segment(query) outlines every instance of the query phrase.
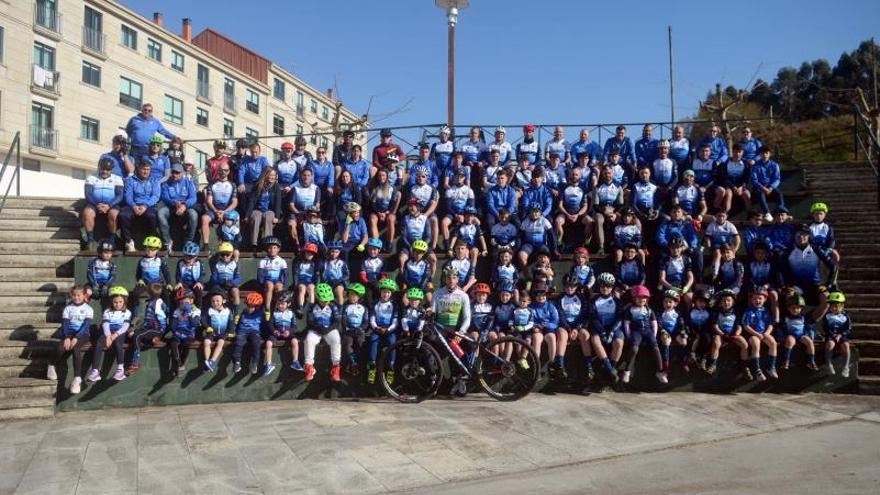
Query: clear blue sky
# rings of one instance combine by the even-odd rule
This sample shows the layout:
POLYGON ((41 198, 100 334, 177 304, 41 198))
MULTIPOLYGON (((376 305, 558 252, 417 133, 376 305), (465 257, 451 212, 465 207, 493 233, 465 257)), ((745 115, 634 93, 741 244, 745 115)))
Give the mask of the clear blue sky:
MULTIPOLYGON (((842 52, 855 49, 860 41, 880 34, 880 3, 876 0, 842 0, 834 2, 810 0, 710 2, 698 1, 653 2, 568 0, 564 1, 472 0, 470 7, 461 13, 457 30, 457 91, 456 120, 458 124, 583 123, 669 120, 669 105, 666 25, 673 28, 676 75, 676 115, 678 119, 695 113, 698 101, 718 82, 744 87, 759 67, 758 76, 771 81, 779 67, 825 57, 833 66, 842 52)), ((210 26, 293 72, 313 86, 322 90, 332 86, 335 76, 342 101, 359 114, 365 111, 371 95, 375 97, 371 114, 390 112, 411 100, 406 111, 394 115, 376 126, 439 123, 446 119, 446 14, 430 0, 345 1, 341 0, 265 0, 245 2, 229 0, 121 0, 125 4, 149 18, 155 10, 163 13, 166 27, 179 32, 181 17, 193 18, 194 34, 210 26)), ((521 136, 519 130, 508 130, 510 139, 521 136)))

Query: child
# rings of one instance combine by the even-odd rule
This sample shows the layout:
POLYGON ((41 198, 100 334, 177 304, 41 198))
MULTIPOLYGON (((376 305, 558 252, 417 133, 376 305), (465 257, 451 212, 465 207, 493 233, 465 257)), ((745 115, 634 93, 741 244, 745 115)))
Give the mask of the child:
POLYGON ((234 257, 236 261, 239 259, 239 246, 241 245, 242 239, 240 228, 240 216, 237 210, 229 210, 223 216, 223 220, 217 230, 217 236, 218 242, 230 242, 234 248, 234 257))
POLYGON ((574 262, 568 274, 573 276, 577 282, 579 293, 588 298, 596 281, 595 272, 589 262, 589 250, 585 247, 578 247, 574 253, 574 262))
POLYGON ((334 241, 327 246, 328 259, 325 260, 320 270, 321 275, 320 280, 333 288, 337 305, 342 305, 344 301, 344 290, 349 281, 350 275, 348 265, 341 257, 342 249, 342 244, 338 241, 334 241))
POLYGON ((624 384, 629 383, 630 377, 635 368, 635 362, 643 339, 651 346, 655 359, 657 368, 656 377, 661 384, 669 383, 667 377, 657 340, 658 324, 656 316, 648 306, 648 300, 650 296, 650 292, 646 286, 636 286, 631 289, 631 295, 633 302, 624 312, 623 326, 625 333, 629 335, 630 347, 627 370, 623 371, 621 380, 624 384))
POLYGON ((590 347, 589 336, 586 326, 587 311, 588 307, 580 292, 580 286, 578 278, 574 273, 569 273, 563 278, 564 292, 558 301, 558 311, 560 315, 560 339, 562 332, 566 333, 571 342, 579 342, 585 365, 586 379, 590 381, 595 377, 592 365, 592 352, 590 347))
POLYGON ((505 249, 516 250, 518 243, 519 231, 516 225, 511 222, 512 216, 510 212, 507 208, 502 208, 499 212, 496 223, 492 226, 490 234, 490 244, 493 248, 498 250, 505 249))
POLYGON ((534 317, 534 325, 532 346, 536 353, 539 361, 541 354, 541 345, 546 339, 548 354, 549 366, 551 377, 564 380, 568 378, 564 365, 564 357, 568 342, 568 334, 564 330, 560 332, 559 315, 556 306, 549 302, 547 298, 548 286, 540 281, 533 286, 534 301, 531 306, 534 317))
POLYGON ((204 288, 203 281, 205 274, 202 263, 199 258, 200 250, 199 245, 191 241, 184 244, 182 251, 183 257, 178 261, 175 276, 177 282, 176 289, 182 289, 194 292, 195 300, 201 302, 204 295, 204 288))
POLYGON ((61 339, 58 344, 54 361, 48 366, 47 375, 48 380, 57 380, 57 367, 61 365, 61 361, 68 352, 72 352, 74 357, 74 377, 70 387, 71 394, 77 394, 81 391, 82 375, 82 363, 84 355, 83 346, 89 342, 91 324, 93 317, 93 310, 87 303, 85 297, 85 288, 79 284, 71 288, 69 295, 71 302, 64 309, 62 315, 61 339))
POLYGON ((406 301, 400 315, 400 324, 403 337, 410 337, 414 332, 423 330, 424 324, 424 315, 425 311, 422 304, 425 297, 424 291, 417 287, 412 287, 406 291, 405 296, 406 301))
POLYGON ((360 302, 367 289, 361 284, 356 282, 346 286, 348 301, 341 309, 342 342, 346 363, 346 372, 352 376, 358 376, 360 371, 358 361, 360 350, 366 339, 366 334, 370 321, 369 313, 367 307, 360 302))
POLYGON ((335 296, 332 289, 328 284, 320 283, 315 288, 317 302, 309 308, 307 323, 307 332, 304 349, 305 361, 305 381, 309 382, 314 379, 316 372, 314 364, 315 360, 315 349, 322 338, 327 343, 330 349, 331 364, 330 375, 331 382, 339 382, 341 378, 340 368, 341 354, 341 341, 339 331, 336 327, 339 319, 339 308, 333 301, 335 296))
MULTIPOLYGON (((268 236, 263 239, 264 246, 267 256, 261 260, 258 266, 257 277, 257 282, 264 291, 265 311, 268 312, 271 307, 271 302, 273 294, 285 290, 289 276, 288 262, 279 256, 281 242, 276 236, 268 236)), ((300 296, 299 303, 302 308, 302 296, 300 296)))
MULTIPOLYGON (((397 283, 392 279, 386 278, 379 281, 377 285, 379 292, 379 300, 374 303, 370 315, 370 327, 372 331, 369 338, 370 342, 370 355, 368 365, 367 383, 372 384, 376 382, 376 361, 378 357, 380 346, 393 346, 397 340, 396 331, 398 324, 398 317, 399 311, 397 305, 391 298, 398 289, 397 283)), ((390 384, 394 381, 393 362, 392 355, 391 367, 386 373, 386 381, 390 384)))
POLYGON ((197 333, 201 327, 201 312, 194 304, 195 294, 189 290, 183 290, 178 297, 178 307, 174 310, 169 334, 166 338, 171 350, 172 362, 171 375, 175 377, 185 370, 185 362, 188 355, 188 343, 196 338, 197 333), (179 348, 183 345, 183 351, 179 348))
MULTIPOLYGON (((217 253, 209 260, 211 291, 223 291, 231 296, 232 310, 233 314, 238 311, 240 302, 239 295, 239 286, 241 283, 241 276, 239 271, 238 262, 234 258, 234 248, 232 244, 228 242, 223 242, 218 246, 217 253)), ((224 295, 224 304, 226 298, 224 295)))
MULTIPOLYGON (((534 312, 530 305, 531 301, 529 293, 525 290, 520 290, 518 305, 513 311, 511 316, 509 333, 526 341, 529 345, 533 344, 532 331, 535 325, 535 317, 534 312)), ((522 349, 516 364, 526 371, 530 366, 526 357, 527 349, 522 349)), ((513 349, 512 345, 506 351, 506 359, 510 359, 513 349)))
POLYGON ((539 205, 536 205, 530 208, 528 218, 522 222, 521 227, 522 242, 518 256, 521 269, 524 268, 529 264, 529 256, 536 250, 542 246, 549 248, 557 249, 554 232, 551 224, 543 214, 539 205))
MULTIPOLYGON (((409 289, 417 288, 421 291, 429 304, 431 300, 432 279, 434 271, 434 265, 431 260, 426 254, 429 248, 426 240, 416 240, 412 247, 412 257, 407 259, 401 271, 401 277, 404 288, 409 289)), ((408 297, 405 295, 403 299, 404 305, 408 304, 408 297)))
MULTIPOLYGON (((742 326, 749 343, 751 353, 752 369, 757 380, 761 383, 767 379, 760 366, 760 349, 762 344, 767 346, 768 361, 767 376, 777 380, 778 376, 776 369, 777 351, 777 342, 773 335, 774 325, 769 311, 765 306, 767 291, 759 288, 750 295, 749 304, 742 317, 742 326)), ((751 381, 751 375, 746 372, 746 377, 751 381)))
POLYGON ((765 218, 768 222, 772 220, 768 203, 768 199, 775 194, 777 201, 777 207, 785 207, 784 198, 780 188, 781 180, 780 168, 777 162, 771 160, 772 153, 770 148, 766 146, 762 146, 759 151, 761 158, 755 162, 750 174, 751 178, 751 183, 754 194, 758 197, 761 207, 765 214, 765 218))
POLYGON ((723 245, 727 245, 732 249, 734 253, 738 250, 740 243, 740 237, 736 228, 732 223, 727 221, 728 215, 726 211, 721 210, 715 216, 715 220, 706 227, 705 234, 705 244, 712 250, 713 256, 713 276, 717 276, 721 258, 721 249, 723 245))
POLYGON ((144 255, 139 261, 136 270, 136 275, 137 285, 133 291, 131 303, 131 308, 133 316, 137 316, 138 310, 139 299, 144 293, 148 284, 159 283, 165 290, 169 290, 171 281, 167 264, 165 258, 158 256, 159 251, 162 247, 162 242, 158 237, 152 236, 148 236, 143 240, 144 255))
POLYGON ((826 258, 830 258, 836 266, 840 261, 840 254, 835 248, 836 242, 833 230, 825 221, 826 216, 828 212, 828 206, 824 203, 818 202, 811 205, 810 211, 813 221, 809 226, 811 233, 811 244, 815 250, 820 251, 826 258))
POLYGON ((553 291, 555 273, 550 262, 549 251, 546 246, 541 246, 536 253, 535 260, 531 270, 532 285, 543 283, 547 286, 549 292, 553 291))
MULTIPOLYGON (((460 241, 464 242, 469 251, 472 265, 476 266, 478 258, 482 253, 483 258, 488 255, 487 246, 480 227, 479 221, 476 217, 476 209, 473 207, 468 207, 464 212, 464 222, 455 226, 453 235, 450 243, 453 247, 460 241)), ((448 254, 452 256, 451 249, 448 254)))
POLYGON ((793 347, 798 343, 803 344, 806 354, 806 367, 812 371, 818 370, 815 359, 815 347, 814 343, 815 335, 814 326, 816 321, 822 317, 827 309, 827 303, 822 304, 815 308, 812 314, 808 315, 804 314, 805 308, 805 302, 803 297, 798 294, 789 298, 786 305, 788 313, 781 323, 782 328, 783 344, 783 357, 782 370, 788 370, 790 366, 791 355, 793 347))
MULTIPOLYGON (((402 226, 403 234, 401 238, 401 246, 399 250, 399 266, 404 266, 406 262, 409 258, 414 244, 423 241, 427 247, 427 243, 431 238, 430 225, 428 217, 421 211, 419 200, 412 197, 408 204, 408 213, 403 219, 402 226)), ((447 229, 444 233, 444 239, 448 239, 448 225, 447 229)), ((436 262, 436 257, 431 254, 432 262, 436 262)))
POLYGON ((636 245, 632 244, 628 244, 623 246, 623 257, 621 261, 617 266, 617 280, 619 293, 623 293, 627 292, 633 287, 639 285, 644 285, 646 282, 646 272, 644 264, 637 255, 639 251, 636 245))
POLYGON ((743 231, 742 238, 746 254, 752 254, 755 246, 760 242, 769 246, 770 241, 767 232, 767 227, 763 225, 764 221, 764 217, 760 211, 754 210, 749 213, 748 222, 743 231))
POLYGON ((463 169, 455 173, 454 180, 454 184, 445 190, 444 196, 446 203, 447 215, 445 215, 441 222, 441 233, 445 239, 450 238, 450 226, 455 223, 459 223, 464 214, 469 208, 474 207, 475 202, 473 190, 465 184, 465 175, 463 169))
POLYGON ((659 328, 659 346, 663 362, 663 369, 669 370, 671 359, 681 364, 686 373, 688 371, 687 332, 683 318, 677 308, 681 297, 677 291, 668 290, 664 292, 663 309, 658 318, 659 328))
POLYGON ((125 379, 124 364, 124 348, 125 338, 130 328, 131 320, 131 313, 126 307, 128 292, 124 287, 116 286, 110 288, 108 294, 110 307, 104 311, 101 328, 102 332, 93 348, 92 368, 86 380, 90 382, 95 382, 101 380, 100 369, 103 363, 104 352, 112 347, 116 354, 116 371, 112 378, 117 382, 125 379))
POLYGON ((590 301, 588 326, 590 333, 590 341, 592 350, 595 356, 602 361, 603 367, 612 381, 616 383, 618 379, 616 367, 622 355, 624 344, 624 335, 622 327, 623 311, 623 306, 614 292, 616 281, 613 275, 607 272, 599 275, 597 280, 598 292, 590 301))
POLYGON ((743 160, 744 152, 741 144, 737 143, 733 145, 730 159, 719 166, 719 182, 726 189, 727 193, 724 203, 724 211, 729 212, 732 206, 732 202, 735 197, 739 198, 743 201, 744 209, 747 211, 751 209, 751 194, 747 187, 750 180, 750 168, 746 161, 743 160))
POLYGON ((289 308, 293 298, 288 291, 279 293, 275 303, 275 307, 268 321, 265 344, 263 376, 269 376, 276 368, 272 361, 272 350, 279 340, 283 342, 288 340, 291 350, 291 368, 297 371, 302 371, 302 367, 298 360, 299 354, 299 341, 295 335, 296 329, 296 323, 293 312, 289 308), (293 366, 299 364, 298 368, 293 366))
POLYGON ((795 234, 798 229, 795 225, 789 222, 790 218, 788 209, 779 206, 774 212, 774 223, 768 225, 766 230, 768 242, 774 256, 779 257, 785 252, 793 247, 795 234))
MULTIPOLYGON (((705 342, 713 340, 713 332, 711 326, 710 297, 707 291, 702 289, 695 292, 692 301, 692 306, 686 314, 686 318, 687 332, 685 338, 689 333, 693 338, 693 342, 690 349, 690 362, 697 363, 697 351, 699 347, 701 339, 705 342)), ((682 365, 685 372, 689 372, 689 367, 687 361, 682 365)))
POLYGON ((202 339, 204 366, 206 371, 215 372, 227 338, 229 334, 234 335, 234 312, 226 304, 226 292, 222 289, 216 288, 211 290, 209 297, 210 307, 202 313, 202 339))
POLYGON ((379 255, 383 245, 382 239, 377 238, 371 238, 367 243, 367 257, 364 258, 361 265, 361 282, 374 291, 378 282, 385 274, 384 265, 384 261, 379 255))
POLYGON ((514 284, 510 282, 504 282, 497 288, 498 292, 498 303, 495 307, 493 322, 493 333, 498 337, 510 334, 513 311, 517 308, 512 299, 516 290, 514 284))
POLYGON ((113 285, 117 270, 117 266, 112 260, 114 248, 113 243, 105 240, 99 244, 97 256, 91 259, 88 264, 87 273, 88 282, 85 286, 86 299, 90 300, 93 296, 98 298, 103 306, 103 299, 108 295, 108 291, 113 285))
POLYGON ((458 282, 459 286, 464 292, 468 292, 476 281, 474 268, 474 264, 468 256, 468 245, 462 241, 458 241, 455 246, 454 252, 455 252, 454 258, 448 260, 444 268, 451 267, 455 269, 458 273, 458 282))
POLYGON ((602 169, 601 179, 593 191, 592 208, 592 220, 588 221, 585 233, 585 245, 590 241, 593 231, 598 235, 598 254, 604 254, 606 245, 605 238, 605 224, 612 225, 618 218, 617 208, 623 205, 624 197, 624 187, 614 181, 614 171, 612 167, 607 166, 602 169))
POLYGON ((669 242, 668 249, 668 254, 661 260, 659 274, 659 285, 662 290, 666 290, 671 289, 680 292, 683 296, 686 306, 689 306, 691 297, 689 292, 694 283, 694 274, 691 268, 691 260, 690 256, 683 254, 686 245, 683 238, 676 236, 669 242))
POLYGON ((769 302, 774 321, 780 321, 779 302, 779 294, 778 290, 782 288, 783 284, 782 277, 775 263, 770 257, 770 253, 768 245, 763 241, 758 241, 754 246, 751 257, 745 266, 745 272, 746 286, 750 293, 758 288, 764 288, 768 294, 768 302, 769 302))
POLYGON ((638 252, 640 260, 644 265, 645 261, 645 252, 642 248, 642 244, 643 240, 641 227, 632 207, 626 206, 621 209, 622 223, 615 226, 613 231, 615 252, 614 260, 615 264, 619 264, 623 256, 623 247, 627 245, 635 245, 638 252))
POLYGON ((324 225, 321 219, 321 211, 317 205, 309 208, 306 214, 306 222, 301 223, 303 234, 300 238, 302 242, 306 244, 314 244, 318 247, 319 252, 323 252, 326 248, 324 225))
POLYGON ((849 315, 844 311, 845 295, 840 292, 833 292, 827 296, 829 308, 821 320, 825 335, 825 346, 824 350, 827 370, 829 374, 834 375, 835 371, 832 361, 834 349, 839 346, 845 358, 845 363, 841 371, 841 377, 848 378, 850 374, 850 346, 849 341, 851 337, 852 327, 849 315))
POLYGON ((258 374, 261 348, 261 333, 267 322, 267 312, 263 311, 264 298, 259 292, 251 292, 245 299, 245 309, 237 316, 234 337, 233 352, 234 374, 242 371, 241 361, 245 344, 251 349, 250 373, 254 375, 258 374))
POLYGON ((702 222, 707 209, 702 190, 695 182, 695 175, 693 170, 688 169, 683 171, 681 184, 675 190, 672 199, 673 205, 680 206, 687 216, 688 220, 702 222))
POLYGON ((164 288, 160 282, 148 284, 146 290, 148 297, 145 305, 144 316, 141 324, 132 334, 134 345, 130 366, 125 371, 129 376, 139 371, 139 361, 141 352, 149 346, 154 346, 159 343, 161 338, 165 333, 168 322, 167 314, 170 310, 162 297, 164 288))
POLYGON ((742 327, 739 323, 734 307, 735 295, 730 292, 722 291, 718 297, 718 307, 711 320, 711 338, 709 352, 709 356, 706 361, 705 372, 709 375, 713 375, 717 369, 717 360, 723 343, 731 342, 740 349, 740 366, 747 375, 751 375, 748 371, 748 356, 749 344, 742 335, 742 327))
POLYGON ((744 268, 742 263, 735 259, 735 249, 730 245, 725 243, 719 247, 720 259, 713 280, 713 284, 716 290, 729 290, 738 295, 743 285, 744 268))
POLYGON ((507 248, 499 250, 497 262, 493 270, 491 279, 492 285, 496 290, 508 282, 515 287, 518 278, 518 270, 513 264, 513 254, 511 250, 507 248))

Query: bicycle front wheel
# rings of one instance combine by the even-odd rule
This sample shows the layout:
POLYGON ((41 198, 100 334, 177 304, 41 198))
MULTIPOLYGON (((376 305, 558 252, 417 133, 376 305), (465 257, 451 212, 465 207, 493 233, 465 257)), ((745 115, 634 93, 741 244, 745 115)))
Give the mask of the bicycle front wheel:
POLYGON ((475 374, 480 385, 490 397, 500 401, 514 401, 526 396, 532 391, 540 376, 540 365, 537 355, 531 347, 525 340, 516 337, 506 336, 481 345, 478 359, 475 365, 475 374))
POLYGON ((436 395, 442 378, 441 358, 436 349, 426 341, 414 339, 405 339, 397 342, 393 345, 385 348, 379 360, 377 368, 381 384, 388 395, 398 401, 406 403, 417 403, 432 397, 436 395))

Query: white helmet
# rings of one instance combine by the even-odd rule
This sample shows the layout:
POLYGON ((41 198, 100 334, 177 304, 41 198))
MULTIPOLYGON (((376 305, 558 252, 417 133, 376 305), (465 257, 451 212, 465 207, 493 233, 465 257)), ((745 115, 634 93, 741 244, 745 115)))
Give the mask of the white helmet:
POLYGON ((606 272, 603 273, 598 276, 598 281, 601 285, 610 286, 615 286, 616 280, 613 274, 606 272))
POLYGON ((506 133, 506 129, 502 126, 499 125, 495 130, 494 132, 497 133, 499 132, 507 134, 506 133))
POLYGON ((445 134, 450 135, 451 133, 451 129, 447 126, 445 125, 440 128, 440 134, 445 134))
POLYGON ((659 148, 668 148, 670 147, 670 143, 669 140, 664 138, 659 141, 659 148))

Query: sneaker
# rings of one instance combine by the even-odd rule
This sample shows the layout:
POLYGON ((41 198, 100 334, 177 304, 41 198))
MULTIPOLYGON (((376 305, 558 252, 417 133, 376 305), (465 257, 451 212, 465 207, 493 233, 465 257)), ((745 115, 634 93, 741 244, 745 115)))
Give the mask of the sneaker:
POLYGON ((762 370, 758 369, 755 374, 756 378, 758 382, 763 382, 767 379, 765 375, 762 370))
POLYGON ((242 369, 241 362, 238 362, 238 361, 234 363, 234 365, 233 369, 234 373, 239 373, 242 369))
POLYGON ((836 373, 835 369, 832 363, 829 363, 825 365, 825 368, 828 374, 831 375, 835 375, 836 373))
POLYGON ((465 397, 467 394, 467 381, 463 378, 458 380, 455 388, 454 393, 457 397, 465 397))
POLYGON ((662 384, 668 384, 668 380, 666 372, 660 371, 661 372, 657 372, 655 376, 657 377, 658 381, 662 384))
POLYGON ((250 363, 249 370, 252 375, 257 375, 259 372, 259 366, 258 364, 255 360, 250 363))
POLYGON ((58 378, 56 369, 54 365, 48 365, 47 370, 47 378, 48 380, 57 381, 58 378))
POLYGON ((388 385, 389 385, 393 384, 395 377, 395 375, 393 371, 388 371, 386 372, 385 373, 385 379, 388 385))
POLYGON ((773 379, 777 379, 780 377, 779 376, 775 368, 769 368, 766 375, 773 379))
POLYGON ((130 254, 136 252, 135 244, 133 240, 130 240, 125 243, 125 252, 130 254))
POLYGON ((715 365, 709 365, 704 368, 706 373, 709 375, 713 375, 716 371, 717 370, 717 366, 715 365))
POLYGON ((841 369, 841 376, 844 378, 848 378, 850 375, 849 367, 845 367, 841 369))
POLYGON ((628 371, 623 371, 621 375, 621 381, 625 384, 629 383, 631 373, 628 371))
POLYGON ((332 382, 340 382, 341 380, 341 368, 339 364, 338 364, 331 366, 330 374, 330 378, 332 382))
POLYGON ((588 368, 585 373, 585 374, 587 381, 593 381, 595 378, 595 373, 593 369, 594 368, 588 368))
POLYGON ((784 361, 781 368, 783 370, 788 370, 790 367, 790 362, 788 361, 784 361))
POLYGON ((569 376, 564 366, 561 366, 557 367, 557 378, 558 378, 562 380, 566 380, 570 377, 569 376))
POLYGON ((117 368, 117 369, 113 376, 112 377, 113 380, 118 382, 123 381, 126 377, 124 370, 125 369, 119 368, 117 368))
POLYGON ((686 361, 682 363, 682 371, 687 374, 688 373, 690 373, 690 367, 688 362, 686 361))
POLYGON ((267 376, 271 374, 276 368, 276 365, 275 365, 271 363, 267 363, 264 368, 263 375, 261 376, 267 376))
POLYGON ((769 213, 765 213, 764 218, 765 222, 767 222, 769 223, 773 221, 773 216, 769 213))
POLYGON ((356 377, 360 375, 360 366, 356 363, 351 363, 348 368, 348 372, 352 377, 356 377))
POLYGON ((375 364, 369 364, 368 366, 367 377, 367 382, 370 384, 374 384, 376 380, 376 373, 377 373, 376 369, 375 364))
POLYGON ((292 370, 300 372, 305 370, 302 364, 299 360, 295 360, 291 363, 290 367, 292 370))
POLYGON ((527 371, 530 367, 528 362, 526 358, 522 358, 517 361, 518 366, 522 369, 527 371))
POLYGON ((746 381, 753 381, 754 377, 751 371, 748 367, 745 367, 742 374, 746 381))
POLYGON ((100 372, 96 369, 92 368, 86 378, 87 382, 97 382, 101 380, 100 372))
POLYGON ((182 373, 186 371, 186 367, 185 364, 180 364, 177 368, 177 372, 180 373, 182 373))
POLYGON ((306 364, 305 369, 305 374, 304 381, 309 382, 313 380, 315 376, 316 371, 314 365, 310 364, 306 364))
POLYGON ((78 377, 75 377, 72 382, 69 389, 71 394, 76 394, 80 393, 81 389, 82 378, 78 377))
POLYGON ((125 375, 130 376, 134 374, 138 371, 140 367, 138 363, 131 363, 125 370, 125 375))
POLYGON ((806 365, 807 368, 812 371, 818 371, 818 367, 815 362, 808 362, 806 365))
POLYGON ((167 256, 171 256, 173 252, 173 241, 171 240, 167 240, 169 241, 165 241, 167 256))
POLYGON ((216 371, 216 362, 213 360, 211 360, 210 359, 205 361, 205 367, 207 371, 212 372, 212 373, 216 371))
POLYGON ((92 240, 87 243, 87 250, 90 252, 97 252, 98 245, 96 241, 92 240))

